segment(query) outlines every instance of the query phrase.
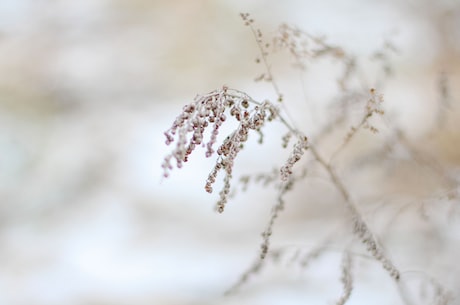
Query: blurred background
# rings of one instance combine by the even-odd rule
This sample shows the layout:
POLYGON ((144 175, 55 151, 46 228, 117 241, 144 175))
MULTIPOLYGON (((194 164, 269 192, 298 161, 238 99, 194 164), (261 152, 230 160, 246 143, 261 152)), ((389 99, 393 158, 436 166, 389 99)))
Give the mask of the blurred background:
MULTIPOLYGON (((416 139, 430 129, 435 119, 432 114, 437 104, 440 72, 448 75, 452 100, 458 99, 460 79, 460 6, 457 0, 370 1, 366 0, 287 1, 197 0, 1 0, 0 8, 0 304, 22 305, 76 304, 80 305, 131 304, 328 304, 340 296, 339 270, 336 260, 340 253, 320 261, 307 273, 295 268, 274 267, 272 271, 255 277, 241 292, 229 297, 222 297, 223 291, 233 284, 255 257, 276 192, 258 187, 231 200, 225 214, 218 215, 212 210, 218 194, 204 193, 204 183, 213 163, 199 151, 182 170, 174 170, 170 178, 162 179, 161 162, 171 148, 164 145, 164 133, 182 109, 196 94, 209 92, 226 84, 262 99, 276 97, 271 90, 252 81, 262 68, 253 62, 258 53, 254 38, 239 16, 239 12, 249 12, 266 35, 273 35, 279 23, 287 22, 340 46, 358 56, 368 56, 389 39, 399 48, 393 66, 394 74, 384 90, 387 108, 401 127, 416 139)), ((276 228, 278 244, 303 243, 314 245, 334 229, 334 203, 306 205, 292 196, 294 202, 276 228)), ((401 299, 393 283, 376 264, 364 269, 350 304, 401 304, 401 299)), ((287 153, 278 149, 280 142, 269 140, 266 146, 252 145, 239 158, 238 173, 269 171, 283 162, 287 153)), ((437 153, 453 167, 460 165, 460 136, 455 127, 442 138, 437 153)), ((318 86, 310 96, 312 101, 321 103, 329 88, 318 86)), ((317 193, 331 189, 325 186, 309 190, 309 196, 333 202, 334 198, 317 193)), ((304 100, 285 101, 290 109, 303 109, 304 100)), ((302 88, 287 77, 281 88, 302 88)), ((459 284, 458 276, 444 277, 451 288, 459 284)), ((460 241, 457 228, 448 232, 452 241, 460 241)), ((304 112, 294 110, 294 115, 300 122, 304 112)), ((457 246, 450 257, 460 254, 457 246)), ((452 266, 445 266, 440 275, 452 266)))

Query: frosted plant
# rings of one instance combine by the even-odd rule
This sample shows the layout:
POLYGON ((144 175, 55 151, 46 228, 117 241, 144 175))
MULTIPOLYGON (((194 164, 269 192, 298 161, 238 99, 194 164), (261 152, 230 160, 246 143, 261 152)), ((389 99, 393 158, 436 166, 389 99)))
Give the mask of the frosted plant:
MULTIPOLYGON (((192 102, 185 106, 165 134, 167 145, 174 145, 171 153, 166 156, 162 165, 164 177, 168 177, 174 167, 181 168, 198 146, 204 147, 207 158, 214 157, 216 161, 204 184, 205 191, 211 194, 219 173, 223 173, 223 184, 215 208, 220 214, 224 211, 232 189, 233 171, 237 156, 243 149, 251 134, 256 134, 263 140, 263 130, 267 123, 278 120, 287 131, 281 139, 282 147, 291 149, 289 156, 275 171, 242 177, 238 180, 245 190, 251 182, 259 182, 276 187, 278 191, 270 216, 262 233, 262 240, 256 259, 233 286, 228 289, 227 294, 233 293, 253 275, 260 273, 267 261, 277 262, 285 253, 283 249, 271 249, 271 238, 276 221, 286 206, 285 194, 293 190, 294 186, 308 179, 307 172, 313 164, 320 169, 328 182, 334 187, 347 214, 343 219, 352 237, 352 244, 358 240, 366 254, 358 254, 347 245, 340 250, 343 254, 340 273, 340 281, 342 285, 342 294, 335 304, 344 304, 351 298, 355 274, 352 269, 357 259, 364 257, 378 262, 397 285, 402 301, 411 304, 408 290, 402 281, 404 273, 393 261, 361 209, 342 172, 337 173, 336 158, 345 148, 352 147, 353 141, 360 133, 370 131, 373 135, 379 131, 373 121, 384 116, 384 95, 374 88, 362 89, 363 85, 358 82, 359 61, 340 47, 327 43, 325 38, 312 36, 301 30, 284 24, 279 27, 278 32, 272 40, 266 41, 261 30, 254 27, 254 20, 247 14, 241 14, 244 24, 251 29, 260 53, 255 62, 262 64, 264 71, 254 79, 272 84, 275 98, 261 101, 255 99, 245 92, 225 86, 209 93, 196 96, 192 102), (298 128, 289 115, 283 95, 273 73, 269 58, 272 52, 288 51, 296 66, 305 72, 313 59, 324 58, 340 62, 344 72, 336 79, 339 95, 339 111, 314 134, 308 135, 298 128), (322 151, 321 142, 330 137, 332 132, 348 131, 329 154, 322 151), (235 127, 231 132, 223 136, 219 134, 224 124, 235 127), (361 111, 357 120, 351 114, 358 106, 361 111), (310 162, 299 162, 305 159, 310 162)), ((388 153, 398 145, 407 149, 417 162, 424 165, 442 178, 444 186, 448 187, 445 193, 452 194, 458 187, 458 182, 423 152, 413 146, 401 130, 395 127, 389 139, 380 139, 382 149, 374 154, 379 162, 389 162, 388 153)), ((330 237, 327 241, 302 256, 299 251, 291 260, 304 268, 323 253, 330 250, 328 245, 334 237, 330 237)), ((450 300, 450 293, 431 277, 424 275, 435 289, 435 298, 439 304, 447 304, 450 300)), ((376 53, 380 59, 384 59, 384 74, 388 76, 390 69, 386 52, 395 48, 387 48, 376 53)), ((367 163, 357 159, 362 165, 367 163)), ((458 194, 450 200, 458 199, 458 194)))

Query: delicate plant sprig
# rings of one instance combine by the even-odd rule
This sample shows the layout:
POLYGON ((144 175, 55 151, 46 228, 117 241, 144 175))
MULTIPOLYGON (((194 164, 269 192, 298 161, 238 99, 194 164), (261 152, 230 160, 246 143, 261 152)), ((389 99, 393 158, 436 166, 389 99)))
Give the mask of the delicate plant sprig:
POLYGON ((258 57, 255 59, 256 63, 263 63, 265 67, 265 72, 260 74, 254 78, 255 81, 265 81, 271 83, 276 94, 278 102, 283 102, 283 95, 281 92, 273 75, 271 66, 268 61, 269 51, 270 46, 270 42, 263 42, 263 35, 261 30, 254 27, 254 19, 250 17, 250 13, 241 13, 240 15, 244 22, 245 26, 249 27, 254 37, 260 52, 260 58, 258 57))
POLYGON ((226 294, 230 294, 237 290, 241 286, 248 281, 249 277, 254 274, 259 272, 264 265, 265 260, 268 253, 269 253, 270 241, 275 221, 279 216, 285 207, 285 201, 283 197, 286 192, 290 190, 293 186, 294 181, 291 177, 291 180, 283 183, 281 188, 277 200, 277 204, 273 208, 268 222, 265 229, 262 234, 262 243, 260 247, 259 257, 257 257, 254 263, 245 271, 237 282, 231 287, 226 291, 226 294))
POLYGON ((346 57, 346 54, 342 48, 325 43, 325 37, 316 37, 295 27, 290 26, 286 24, 281 24, 278 29, 278 35, 273 38, 275 49, 287 49, 294 59, 297 66, 302 68, 306 68, 305 60, 308 60, 328 55, 340 59, 346 57))
POLYGON ((341 269, 341 275, 340 279, 343 288, 342 295, 336 303, 336 305, 344 305, 349 299, 351 295, 353 288, 352 264, 352 258, 349 252, 348 251, 344 251, 342 260, 341 269))
POLYGON ((274 50, 287 50, 294 59, 294 66, 304 70, 306 69, 310 61, 322 57, 326 57, 338 60, 344 67, 342 75, 337 79, 337 83, 342 92, 349 90, 348 82, 353 74, 356 70, 356 61, 354 57, 344 51, 341 47, 326 43, 325 37, 316 37, 298 28, 285 24, 281 24, 278 29, 278 33, 273 40, 274 50))
MULTIPOLYGON (((333 185, 340 195, 349 217, 345 218, 353 234, 365 247, 370 257, 378 261, 399 286, 403 287, 401 279, 401 273, 389 256, 366 220, 365 216, 360 210, 352 191, 346 184, 347 180, 335 171, 334 159, 351 141, 361 129, 367 129, 374 133, 378 132, 377 128, 371 124, 371 117, 384 114, 382 106, 383 96, 374 89, 368 93, 360 88, 351 87, 359 77, 360 73, 355 73, 360 67, 357 60, 339 47, 326 43, 324 38, 312 36, 295 28, 284 25, 279 28, 279 33, 272 42, 268 41, 254 25, 254 20, 247 14, 241 14, 243 21, 251 30, 256 40, 260 53, 256 61, 265 65, 265 71, 256 80, 271 83, 279 101, 284 98, 273 76, 270 54, 273 50, 287 49, 300 67, 305 68, 308 60, 323 57, 335 59, 342 63, 345 69, 338 81, 340 93, 339 99, 340 114, 332 115, 323 127, 319 126, 317 134, 309 135, 314 141, 307 138, 289 117, 285 103, 279 104, 284 115, 270 101, 258 102, 243 92, 225 87, 202 96, 197 96, 194 101, 185 107, 182 114, 178 116, 170 129, 165 133, 167 145, 175 141, 176 146, 163 162, 164 177, 167 177, 173 168, 172 161, 179 169, 197 146, 206 147, 206 157, 217 156, 216 162, 206 181, 205 190, 211 193, 219 172, 224 171, 223 187, 220 191, 216 208, 218 212, 224 211, 230 194, 235 159, 239 154, 251 133, 260 135, 263 140, 262 129, 266 122, 275 119, 281 122, 287 128, 287 133, 282 138, 282 146, 287 148, 292 137, 292 152, 283 165, 271 174, 242 177, 241 182, 244 190, 250 182, 258 181, 275 186, 279 192, 264 231, 256 260, 235 285, 228 290, 230 294, 247 281, 251 276, 261 270, 268 258, 278 260, 282 252, 270 250, 271 238, 276 221, 286 206, 285 195, 300 181, 306 176, 295 171, 296 164, 303 155, 309 155, 312 162, 302 167, 304 174, 311 163, 317 163, 323 169, 328 181, 333 185), (363 95, 368 97, 363 116, 345 137, 327 162, 318 144, 350 120, 350 104, 366 100, 363 95), (218 136, 222 125, 231 119, 238 124, 235 129, 222 141, 218 144, 218 136), (210 134, 209 140, 204 140, 207 129, 210 134)), ((349 300, 353 287, 353 278, 351 272, 353 258, 360 255, 341 249, 344 253, 341 268, 342 295, 336 304, 344 304, 349 300)), ((437 163, 428 161, 421 155, 412 153, 412 159, 423 164, 433 166, 437 163)), ((377 53, 376 58, 384 63, 384 72, 388 72, 390 67, 387 57, 377 53)), ((451 190, 459 184, 445 177, 451 190)), ((309 255, 299 260, 297 254, 294 260, 309 262, 309 255)), ((434 167, 434 171, 445 174, 447 170, 434 167)), ((445 88, 440 85, 442 96, 447 96, 445 88)), ((395 141, 405 145, 404 137, 395 141)), ((312 252, 312 258, 320 254, 312 252)), ((440 304, 446 298, 440 298, 440 304)))
MULTIPOLYGON (((279 247, 275 249, 271 249, 266 253, 265 260, 258 257, 256 259, 250 266, 240 277, 237 282, 232 285, 225 293, 227 295, 235 292, 242 286, 247 283, 251 276, 255 276, 261 272, 268 261, 269 260, 275 263, 278 263, 289 254, 288 247, 279 247)), ((308 267, 311 262, 317 259, 328 250, 328 245, 330 241, 330 237, 327 238, 317 245, 306 251, 301 251, 301 249, 296 247, 297 248, 293 255, 288 258, 287 265, 298 264, 302 268, 308 267)))
POLYGON ((297 163, 301 158, 304 153, 305 150, 308 149, 308 141, 306 136, 299 136, 299 141, 295 144, 292 152, 288 159, 285 163, 281 168, 280 170, 281 176, 281 180, 283 181, 287 181, 289 177, 292 173, 292 169, 295 163, 297 163))
POLYGON ((198 145, 206 146, 206 157, 210 157, 216 153, 218 157, 214 167, 206 180, 205 189, 208 193, 212 193, 214 184, 219 171, 223 170, 225 174, 223 188, 220 192, 220 197, 216 207, 217 211, 223 212, 230 190, 230 184, 235 159, 247 140, 251 130, 260 132, 266 121, 271 121, 278 117, 278 109, 268 101, 258 102, 243 92, 223 86, 223 88, 204 95, 198 95, 193 102, 185 106, 182 112, 176 119, 170 129, 165 132, 167 146, 176 140, 176 145, 172 153, 166 156, 163 163, 164 177, 168 177, 173 167, 170 160, 175 159, 177 168, 181 168, 198 145), (227 119, 227 114, 238 122, 236 130, 231 133, 216 150, 214 149, 221 126, 227 119), (204 143, 204 133, 208 128, 212 128, 209 142, 204 143))
POLYGON ((345 203, 345 204, 352 216, 353 233, 355 234, 366 247, 367 251, 377 260, 381 262, 383 267, 395 280, 399 280, 400 276, 400 272, 390 259, 389 259, 364 220, 356 205, 352 199, 350 194, 345 186, 330 164, 325 161, 324 159, 315 148, 311 146, 310 149, 316 160, 321 164, 328 174, 333 184, 337 189, 341 195, 345 203))
MULTIPOLYGON (((397 280, 399 279, 399 271, 387 257, 368 227, 344 185, 334 171, 332 167, 311 144, 307 146, 307 137, 294 127, 282 116, 274 105, 267 101, 259 103, 243 92, 225 87, 202 96, 197 96, 192 103, 184 107, 182 114, 178 116, 170 129, 165 132, 166 144, 172 143, 177 135, 177 142, 176 147, 171 154, 166 157, 163 163, 164 174, 166 178, 172 168, 171 159, 175 159, 179 169, 198 144, 203 145, 204 132, 209 124, 213 124, 211 137, 207 144, 206 156, 211 157, 214 152, 213 146, 216 141, 220 126, 226 119, 225 113, 229 112, 239 123, 237 129, 226 138, 217 150, 218 157, 215 165, 208 177, 204 189, 211 194, 219 170, 224 170, 225 174, 223 188, 216 206, 217 212, 223 212, 229 197, 234 160, 247 140, 250 130, 259 130, 264 124, 266 119, 270 121, 276 118, 282 122, 292 135, 296 136, 298 140, 291 155, 284 166, 280 168, 281 177, 284 182, 281 185, 277 203, 274 207, 266 228, 262 234, 263 240, 260 253, 260 260, 264 259, 268 251, 274 223, 285 204, 283 196, 291 188, 295 180, 289 179, 292 172, 292 167, 300 158, 305 150, 309 148, 315 160, 321 164, 328 174, 332 182, 338 189, 352 215, 354 232, 367 247, 367 249, 377 260, 381 261, 385 269, 397 280)), ((380 105, 383 100, 382 95, 377 95, 375 89, 370 89, 371 97, 367 104, 366 113, 359 126, 364 127, 368 125, 367 121, 374 113, 383 114, 380 105)), ((247 14, 241 14, 243 19, 257 37, 257 32, 252 25, 253 21, 247 14)), ((268 73, 272 73, 265 52, 261 47, 262 54, 268 73)), ((277 86, 271 79, 274 89, 279 93, 277 86)), ((355 134, 353 133, 345 143, 355 134)), ((330 49, 325 47, 324 52, 330 49)))
POLYGON ((342 143, 331 156, 330 160, 334 160, 337 155, 342 151, 357 133, 362 128, 370 130, 373 133, 377 133, 378 129, 374 126, 370 124, 369 119, 375 114, 383 116, 384 112, 382 105, 384 99, 382 94, 378 94, 374 88, 371 88, 369 92, 370 96, 368 100, 365 108, 365 112, 359 124, 355 127, 351 127, 351 129, 346 136, 342 143))

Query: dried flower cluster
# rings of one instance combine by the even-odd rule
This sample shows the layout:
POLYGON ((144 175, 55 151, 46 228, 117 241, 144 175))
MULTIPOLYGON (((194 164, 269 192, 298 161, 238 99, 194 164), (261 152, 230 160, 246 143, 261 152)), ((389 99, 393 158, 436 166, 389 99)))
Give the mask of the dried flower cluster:
POLYGON ((305 150, 308 149, 307 137, 305 136, 299 136, 299 140, 298 141, 294 146, 294 148, 286 163, 282 166, 280 170, 281 176, 282 181, 287 181, 289 177, 292 173, 292 169, 295 163, 297 163, 301 158, 304 153, 305 150))
POLYGON ((206 180, 205 189, 208 193, 212 193, 214 184, 219 171, 223 170, 225 174, 223 188, 220 192, 220 198, 217 204, 217 211, 223 212, 230 190, 230 184, 235 159, 247 140, 251 129, 260 133, 266 121, 271 121, 277 117, 279 110, 268 101, 257 102, 243 92, 225 87, 204 95, 197 96, 192 103, 185 106, 182 112, 176 119, 170 129, 165 132, 167 146, 176 140, 176 146, 172 152, 166 156, 163 163, 164 177, 168 177, 173 167, 170 160, 175 159, 177 168, 181 168, 196 147, 201 145, 206 147, 206 157, 210 157, 216 152, 218 156, 215 166, 206 180), (226 113, 238 122, 238 126, 223 142, 215 151, 214 147, 220 128, 227 119, 226 113), (204 140, 204 133, 207 128, 212 128, 210 138, 206 144, 204 140))

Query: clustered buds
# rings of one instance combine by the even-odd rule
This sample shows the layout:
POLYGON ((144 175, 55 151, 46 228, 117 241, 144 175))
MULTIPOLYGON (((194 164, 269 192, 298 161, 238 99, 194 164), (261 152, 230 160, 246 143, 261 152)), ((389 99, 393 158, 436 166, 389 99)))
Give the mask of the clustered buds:
POLYGON ((370 116, 375 113, 381 115, 385 114, 384 113, 382 106, 384 99, 382 94, 378 94, 374 88, 370 88, 370 94, 371 96, 368 101, 366 107, 367 114, 370 116))
POLYGON ((230 189, 230 182, 235 158, 243 147, 244 143, 248 140, 249 131, 254 130, 259 131, 264 124, 266 120, 271 121, 277 116, 277 110, 267 101, 266 101, 260 105, 256 105, 251 111, 248 110, 250 105, 248 99, 243 99, 239 105, 233 105, 230 110, 230 115, 234 117, 239 121, 239 125, 236 130, 231 133, 223 142, 221 146, 217 149, 217 153, 219 156, 215 166, 209 175, 205 186, 205 190, 210 193, 213 191, 212 186, 216 179, 217 174, 221 170, 225 170, 224 187, 220 193, 220 198, 217 204, 216 208, 218 212, 223 212, 228 196, 230 189))
POLYGON ((206 156, 210 157, 214 151, 213 146, 216 141, 220 126, 226 120, 225 109, 231 105, 232 101, 227 94, 227 88, 225 87, 221 90, 212 92, 206 95, 195 97, 194 101, 184 107, 182 112, 175 120, 171 128, 164 133, 166 137, 167 146, 176 140, 176 146, 172 153, 166 157, 162 165, 165 177, 169 177, 169 172, 173 167, 170 159, 175 158, 177 168, 182 168, 183 162, 187 162, 189 156, 198 145, 205 145, 203 142, 204 136, 204 132, 208 126, 212 126, 211 136, 209 140, 206 144, 206 156))
POLYGON ((381 246, 377 243, 375 238, 370 230, 359 214, 355 211, 352 211, 355 213, 353 221, 353 233, 357 235, 361 239, 362 243, 366 245, 367 250, 376 260, 380 261, 383 267, 389 274, 393 278, 397 281, 400 279, 400 272, 389 258, 385 254, 381 246))
POLYGON ((280 170, 281 176, 282 181, 287 181, 290 176, 292 173, 292 169, 295 163, 299 161, 304 153, 305 150, 308 149, 308 141, 306 136, 300 135, 297 143, 295 144, 292 152, 285 164, 285 165, 282 166, 280 170))
POLYGON ((340 279, 343 288, 342 295, 337 301, 335 304, 338 305, 344 305, 349 299, 351 295, 353 288, 353 278, 351 273, 352 265, 352 258, 350 254, 346 250, 343 255, 341 267, 341 275, 340 279))
POLYGON ((384 111, 381 104, 385 101, 382 94, 378 94, 374 88, 371 88, 369 92, 370 92, 370 97, 367 102, 364 115, 361 120, 361 121, 357 127, 352 126, 350 130, 346 136, 342 145, 333 155, 335 155, 353 138, 360 128, 364 128, 369 130, 374 133, 378 133, 378 129, 374 126, 370 124, 369 120, 374 114, 383 115, 384 111))
POLYGON ((168 177, 173 167, 170 160, 175 159, 177 168, 181 168, 195 148, 200 145, 206 148, 206 157, 210 157, 216 152, 218 156, 217 161, 206 182, 205 190, 210 193, 214 191, 212 187, 220 170, 225 170, 224 186, 220 194, 220 198, 217 204, 217 210, 222 213, 230 191, 230 183, 234 161, 237 155, 247 140, 250 129, 259 132, 265 121, 271 121, 277 117, 278 111, 269 101, 257 102, 244 93, 224 86, 223 88, 204 95, 197 96, 192 103, 184 107, 182 112, 175 120, 171 128, 165 132, 167 146, 176 140, 176 146, 170 155, 165 157, 163 164, 164 177, 168 177), (223 142, 215 152, 214 147, 221 126, 227 119, 226 112, 238 122, 238 126, 223 142), (204 131, 211 127, 211 133, 208 142, 204 142, 204 131))
POLYGON ((370 124, 368 119, 375 114, 382 115, 384 114, 384 111, 382 107, 382 104, 384 100, 382 94, 377 94, 376 90, 372 87, 370 90, 370 95, 371 95, 367 102, 366 107, 366 113, 361 124, 362 124, 363 128, 368 129, 373 133, 377 133, 378 129, 370 124))

